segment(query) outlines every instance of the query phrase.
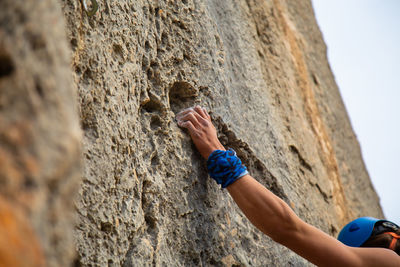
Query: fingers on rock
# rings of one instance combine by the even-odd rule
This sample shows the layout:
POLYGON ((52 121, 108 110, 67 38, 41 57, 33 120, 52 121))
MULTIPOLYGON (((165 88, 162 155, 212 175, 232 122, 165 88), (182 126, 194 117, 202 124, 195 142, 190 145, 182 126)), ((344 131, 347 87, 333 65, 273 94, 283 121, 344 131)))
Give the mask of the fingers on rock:
POLYGON ((186 109, 185 109, 179 112, 176 116, 177 119, 181 118, 191 112, 193 112, 193 108, 188 108, 186 109))
POLYGON ((182 123, 181 122, 181 126, 187 129, 188 129, 191 134, 196 133, 197 133, 197 130, 191 121, 186 121, 182 123))
POLYGON ((207 117, 202 107, 198 106, 197 105, 194 109, 202 118, 206 119, 207 117))

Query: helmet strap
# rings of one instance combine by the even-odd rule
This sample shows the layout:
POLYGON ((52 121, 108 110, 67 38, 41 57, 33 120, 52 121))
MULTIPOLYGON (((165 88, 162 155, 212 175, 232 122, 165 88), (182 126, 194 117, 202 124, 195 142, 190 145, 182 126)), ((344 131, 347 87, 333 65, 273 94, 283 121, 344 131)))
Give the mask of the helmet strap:
POLYGON ((389 249, 394 250, 396 244, 398 240, 399 238, 400 240, 400 235, 397 234, 392 232, 386 232, 383 234, 389 234, 393 237, 391 243, 389 247, 389 249))

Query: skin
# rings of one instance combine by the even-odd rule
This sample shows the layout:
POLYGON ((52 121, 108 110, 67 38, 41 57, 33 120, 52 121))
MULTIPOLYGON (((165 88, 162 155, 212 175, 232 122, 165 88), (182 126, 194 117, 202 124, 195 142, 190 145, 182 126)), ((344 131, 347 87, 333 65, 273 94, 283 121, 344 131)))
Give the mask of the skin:
MULTIPOLYGON (((248 219, 260 230, 277 242, 287 247, 299 255, 311 262, 319 266, 380 266, 400 266, 400 257, 392 250, 381 248, 356 248, 347 246, 339 241, 300 219, 284 201, 271 192, 249 175, 246 175, 227 187, 228 192, 248 219)), ((217 133, 210 116, 206 110, 199 106, 192 108, 186 109, 177 114, 176 118, 179 126, 187 129, 194 143, 198 150, 205 159, 216 149, 225 150, 217 137, 217 133)))

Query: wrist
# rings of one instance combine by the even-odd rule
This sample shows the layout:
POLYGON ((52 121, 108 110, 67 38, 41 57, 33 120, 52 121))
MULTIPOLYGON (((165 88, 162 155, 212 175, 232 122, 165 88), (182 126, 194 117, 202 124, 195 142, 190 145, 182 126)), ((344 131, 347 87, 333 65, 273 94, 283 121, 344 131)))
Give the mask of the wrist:
POLYGON ((204 152, 204 158, 207 160, 212 153, 217 150, 226 151, 226 150, 222 144, 220 144, 209 148, 205 154, 204 152))
POLYGON ((219 184, 220 184, 222 188, 225 188, 239 179, 244 176, 248 174, 247 168, 243 165, 241 161, 237 156, 235 151, 231 149, 227 150, 214 150, 209 156, 207 160, 207 167, 209 175, 219 184))

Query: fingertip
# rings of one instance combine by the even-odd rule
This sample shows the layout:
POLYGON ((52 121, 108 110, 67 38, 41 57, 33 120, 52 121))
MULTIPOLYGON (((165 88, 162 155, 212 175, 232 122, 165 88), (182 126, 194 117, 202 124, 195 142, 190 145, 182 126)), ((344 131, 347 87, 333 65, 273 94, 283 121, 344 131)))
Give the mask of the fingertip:
POLYGON ((202 119, 206 119, 207 117, 206 113, 204 112, 204 108, 199 105, 198 104, 195 108, 195 111, 199 114, 202 119))
POLYGON ((210 118, 210 116, 208 112, 204 107, 203 109, 208 118, 210 118))
POLYGON ((188 111, 192 108, 188 108, 184 109, 179 112, 175 115, 175 118, 178 120, 186 114, 188 113, 188 111))
POLYGON ((194 108, 194 110, 198 111, 203 109, 202 108, 202 107, 198 105, 197 104, 194 108))
POLYGON ((191 107, 187 108, 186 108, 178 112, 176 115, 177 116, 181 115, 188 112, 188 111, 194 109, 191 107))

